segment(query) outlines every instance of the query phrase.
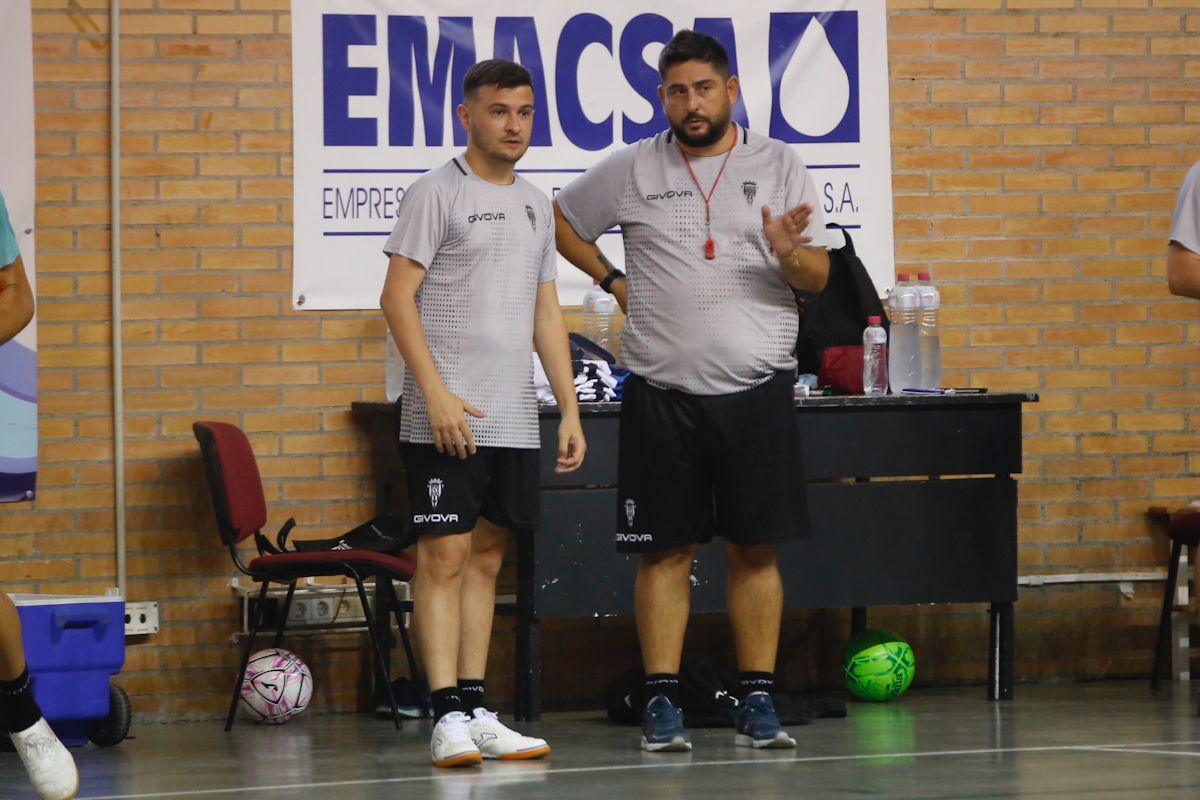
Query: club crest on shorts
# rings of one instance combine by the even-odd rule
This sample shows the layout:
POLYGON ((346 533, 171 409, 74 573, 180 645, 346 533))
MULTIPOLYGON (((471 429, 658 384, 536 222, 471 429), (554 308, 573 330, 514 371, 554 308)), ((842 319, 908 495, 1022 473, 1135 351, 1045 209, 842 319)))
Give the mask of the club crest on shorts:
POLYGON ((432 507, 436 508, 442 493, 444 484, 441 478, 432 478, 427 483, 428 492, 430 501, 432 507))
POLYGON ((536 216, 533 208, 529 205, 525 205, 525 209, 530 223, 534 231, 536 231, 536 216))
POLYGON ((757 193, 757 186, 756 182, 747 180, 742 183, 742 190, 748 205, 752 205, 757 193))
POLYGON ((631 498, 627 498, 624 503, 624 510, 628 525, 631 529, 633 526, 636 513, 636 502, 631 498))

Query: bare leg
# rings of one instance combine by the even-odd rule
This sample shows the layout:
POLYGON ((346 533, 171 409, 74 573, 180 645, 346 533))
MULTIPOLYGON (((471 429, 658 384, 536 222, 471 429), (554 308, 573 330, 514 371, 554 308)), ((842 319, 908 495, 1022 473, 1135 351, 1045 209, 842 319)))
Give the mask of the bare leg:
POLYGON ((463 573, 461 596, 461 622, 457 669, 459 679, 481 680, 485 677, 495 606, 496 580, 501 568, 510 531, 480 518, 471 534, 471 552, 463 573))
POLYGON ((26 666, 24 654, 20 622, 16 608, 7 594, 0 591, 0 680, 12 681, 20 676, 26 666))
POLYGON ((424 535, 419 539, 417 569, 414 579, 414 628, 425 665, 429 686, 432 691, 457 686, 457 669, 460 634, 460 610, 464 568, 469 557, 471 538, 468 533, 440 535, 424 535))
POLYGON ((728 570, 727 602, 734 635, 736 653, 739 671, 751 671, 774 672, 777 653, 782 612, 783 592, 775 554, 775 545, 739 545, 725 542, 728 570))
POLYGON ((636 622, 646 674, 665 673, 678 673, 690 607, 690 575, 695 545, 642 554, 636 581, 635 598, 636 622))

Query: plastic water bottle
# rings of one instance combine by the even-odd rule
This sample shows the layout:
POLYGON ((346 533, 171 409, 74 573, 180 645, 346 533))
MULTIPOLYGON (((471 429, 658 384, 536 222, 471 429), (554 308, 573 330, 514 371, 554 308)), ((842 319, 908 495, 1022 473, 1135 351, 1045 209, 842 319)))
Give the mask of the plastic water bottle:
POLYGON ((880 396, 887 393, 888 382, 887 332, 882 326, 880 316, 868 316, 868 325, 863 334, 863 380, 864 394, 868 396, 880 396))
POLYGON ((899 394, 902 390, 922 387, 918 317, 920 309, 920 298, 914 285, 910 282, 908 273, 898 273, 897 282, 888 298, 889 314, 891 325, 889 348, 889 377, 892 394, 899 394))
POLYGON ((387 339, 387 344, 385 362, 385 383, 386 395, 389 402, 395 402, 403 393, 406 369, 405 364, 396 344, 393 336, 389 330, 386 335, 387 339))
POLYGON ((584 325, 584 335, 612 354, 615 345, 613 328, 615 316, 618 305, 616 298, 599 287, 598 282, 594 281, 594 285, 585 295, 583 303, 584 325))
POLYGON ((920 271, 916 287, 920 300, 919 329, 919 341, 921 372, 920 388, 927 389, 939 388, 941 380, 940 341, 938 318, 940 303, 940 294, 932 283, 930 273, 920 271))

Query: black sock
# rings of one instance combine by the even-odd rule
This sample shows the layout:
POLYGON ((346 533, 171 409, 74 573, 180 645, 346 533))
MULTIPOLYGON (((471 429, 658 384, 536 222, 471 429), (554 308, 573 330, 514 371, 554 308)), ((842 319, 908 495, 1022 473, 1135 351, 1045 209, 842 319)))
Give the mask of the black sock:
POLYGON ((25 730, 39 721, 43 715, 34 698, 27 668, 17 679, 10 681, 0 681, 0 719, 8 731, 13 733, 25 730))
POLYGON ((485 695, 484 680, 459 679, 458 688, 462 701, 464 711, 472 711, 476 708, 486 708, 485 701, 485 695))
POLYGON ((740 700, 744 701, 749 694, 756 692, 764 692, 768 694, 773 694, 775 686, 775 677, 773 672, 743 671, 738 674, 740 693, 740 700))
POLYGON ((434 690, 431 694, 431 699, 433 706, 433 718, 435 723, 450 712, 463 712, 463 700, 459 689, 455 686, 434 690))
POLYGON ((666 697, 673 706, 679 707, 679 674, 663 673, 646 675, 644 684, 647 702, 660 694, 666 697))

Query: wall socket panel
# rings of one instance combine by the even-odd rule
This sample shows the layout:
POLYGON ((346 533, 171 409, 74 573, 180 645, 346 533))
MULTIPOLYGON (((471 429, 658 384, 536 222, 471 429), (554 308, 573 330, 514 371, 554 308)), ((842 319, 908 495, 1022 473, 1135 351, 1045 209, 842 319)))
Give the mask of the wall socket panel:
POLYGON ((125 602, 125 636, 141 635, 158 633, 160 629, 159 622, 158 603, 154 601, 146 601, 142 602, 125 602))
POLYGON ((296 591, 288 615, 288 626, 321 626, 333 623, 361 623, 365 621, 360 601, 356 592, 337 593, 319 592, 296 591))

